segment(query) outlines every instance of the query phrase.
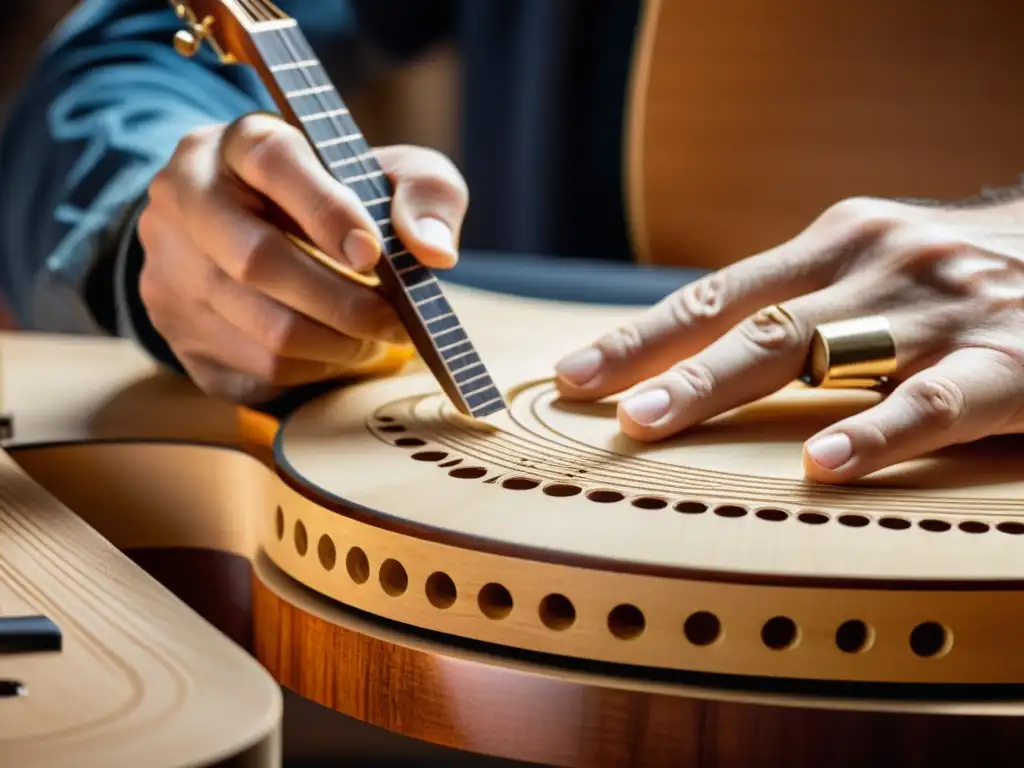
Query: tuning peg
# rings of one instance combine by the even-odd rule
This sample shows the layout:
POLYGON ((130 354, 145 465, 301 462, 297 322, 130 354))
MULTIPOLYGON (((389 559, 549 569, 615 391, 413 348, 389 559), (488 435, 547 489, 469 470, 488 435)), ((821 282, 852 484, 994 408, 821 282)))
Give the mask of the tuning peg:
POLYGON ((199 51, 203 41, 190 31, 181 30, 174 35, 174 45, 176 52, 185 57, 191 57, 196 55, 199 51))

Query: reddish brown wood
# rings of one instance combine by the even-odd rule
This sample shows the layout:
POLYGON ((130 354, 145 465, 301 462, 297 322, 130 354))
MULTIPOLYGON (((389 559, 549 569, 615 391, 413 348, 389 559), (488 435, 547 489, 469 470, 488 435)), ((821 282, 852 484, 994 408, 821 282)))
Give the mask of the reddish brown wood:
POLYGON ((1021 720, 1014 718, 870 713, 728 702, 624 690, 597 675, 567 675, 455 651, 430 653, 331 624, 281 599, 257 578, 254 582, 255 655, 282 684, 309 699, 369 723, 430 742, 480 753, 546 764, 572 766, 669 766, 685 768, 868 766, 1019 765, 1024 755, 1021 720))

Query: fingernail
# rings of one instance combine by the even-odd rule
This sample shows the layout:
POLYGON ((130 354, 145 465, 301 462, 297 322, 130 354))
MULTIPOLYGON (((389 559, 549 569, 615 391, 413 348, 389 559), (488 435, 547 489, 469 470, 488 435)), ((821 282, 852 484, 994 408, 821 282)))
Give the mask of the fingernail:
POLYGON ((808 453, 815 462, 824 468, 830 470, 836 469, 849 461, 853 454, 853 447, 850 439, 845 433, 836 433, 812 440, 807 446, 808 453))
POLYGON ((351 268, 359 272, 367 271, 375 264, 380 254, 380 244, 374 236, 364 230, 354 229, 346 236, 342 247, 343 253, 351 268))
POLYGON ((588 348, 576 352, 569 355, 555 365, 556 373, 570 383, 576 386, 582 386, 595 377, 603 363, 603 356, 600 350, 595 348, 588 348))
POLYGON ((417 231, 420 239, 432 246, 450 253, 454 253, 454 239, 451 229, 443 222, 437 218, 429 217, 421 219, 417 222, 417 231))
POLYGON ((659 388, 640 393, 624 401, 623 408, 629 417, 639 424, 646 426, 653 424, 661 418, 668 412, 671 400, 668 391, 659 388))

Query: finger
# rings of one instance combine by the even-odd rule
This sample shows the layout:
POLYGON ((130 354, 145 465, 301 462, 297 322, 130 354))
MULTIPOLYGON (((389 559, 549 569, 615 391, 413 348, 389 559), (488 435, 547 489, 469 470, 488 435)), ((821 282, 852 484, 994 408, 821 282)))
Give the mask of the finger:
POLYGON ((222 271, 239 284, 273 299, 279 303, 339 333, 360 339, 401 342, 407 337, 394 309, 382 295, 371 289, 339 276, 307 256, 286 238, 281 231, 238 206, 231 197, 215 192, 188 202, 188 208, 183 211, 190 232, 198 233, 202 248, 222 271))
POLYGON ((803 238, 798 238, 775 249, 737 263, 682 288, 642 314, 636 321, 601 337, 593 344, 564 357, 556 366, 556 384, 561 395, 569 399, 594 400, 624 390, 664 370, 680 359, 693 355, 764 306, 781 302, 824 287, 831 280, 833 268, 828 260, 811 258, 813 251, 803 238))
POLYGON ((363 362, 376 352, 375 343, 346 336, 313 321, 272 299, 234 281, 201 252, 185 230, 165 218, 143 215, 138 226, 147 246, 147 293, 162 290, 175 295, 178 301, 175 309, 189 313, 194 306, 211 309, 270 352, 278 356, 348 367, 363 362))
POLYGON ((383 236, 374 219, 355 191, 335 179, 318 158, 308 140, 300 131, 272 115, 254 114, 236 121, 225 131, 221 148, 223 159, 229 171, 244 183, 270 200, 295 222, 320 250, 337 261, 361 272, 369 271, 379 259, 383 236))
POLYGON ((882 402, 866 411, 843 420, 820 433, 807 442, 804 451, 804 470, 809 479, 826 483, 843 483, 948 446, 965 443, 1009 431, 1024 393, 1021 366, 1005 354, 988 349, 968 348, 953 352, 934 365, 907 379, 882 402))
POLYGON ((464 179, 454 164, 439 152, 417 147, 393 146, 376 150, 376 156, 382 168, 394 185, 395 190, 391 218, 395 232, 412 254, 425 265, 438 268, 451 268, 457 261, 459 237, 468 206, 469 194, 464 179))
MULTIPOLYGON (((635 439, 645 441, 659 440, 733 409, 771 394, 794 381, 803 373, 815 328, 823 323, 865 315, 861 293, 843 282, 785 303, 783 311, 770 307, 754 314, 704 349, 670 367, 667 371, 644 382, 618 404, 618 417, 622 432, 635 439)), ((897 347, 897 376, 911 362, 918 359, 930 332, 928 324, 907 315, 888 316, 897 347)))

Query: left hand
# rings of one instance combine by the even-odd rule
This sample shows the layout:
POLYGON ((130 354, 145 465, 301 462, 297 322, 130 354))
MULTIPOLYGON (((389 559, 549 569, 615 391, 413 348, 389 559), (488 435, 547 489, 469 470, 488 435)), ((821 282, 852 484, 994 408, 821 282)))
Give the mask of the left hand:
POLYGON ((557 365, 559 392, 566 399, 595 400, 638 386, 617 408, 622 431, 641 442, 661 439, 780 389, 801 376, 815 327, 826 322, 883 314, 890 322, 898 357, 893 391, 875 406, 826 428, 804 445, 804 473, 812 480, 839 484, 938 449, 995 435, 1024 431, 1024 200, 982 207, 950 209, 871 199, 850 199, 833 206, 796 237, 774 249, 738 262, 676 292, 629 324, 566 357, 557 365), (782 305, 793 321, 761 311, 772 304, 782 305))

